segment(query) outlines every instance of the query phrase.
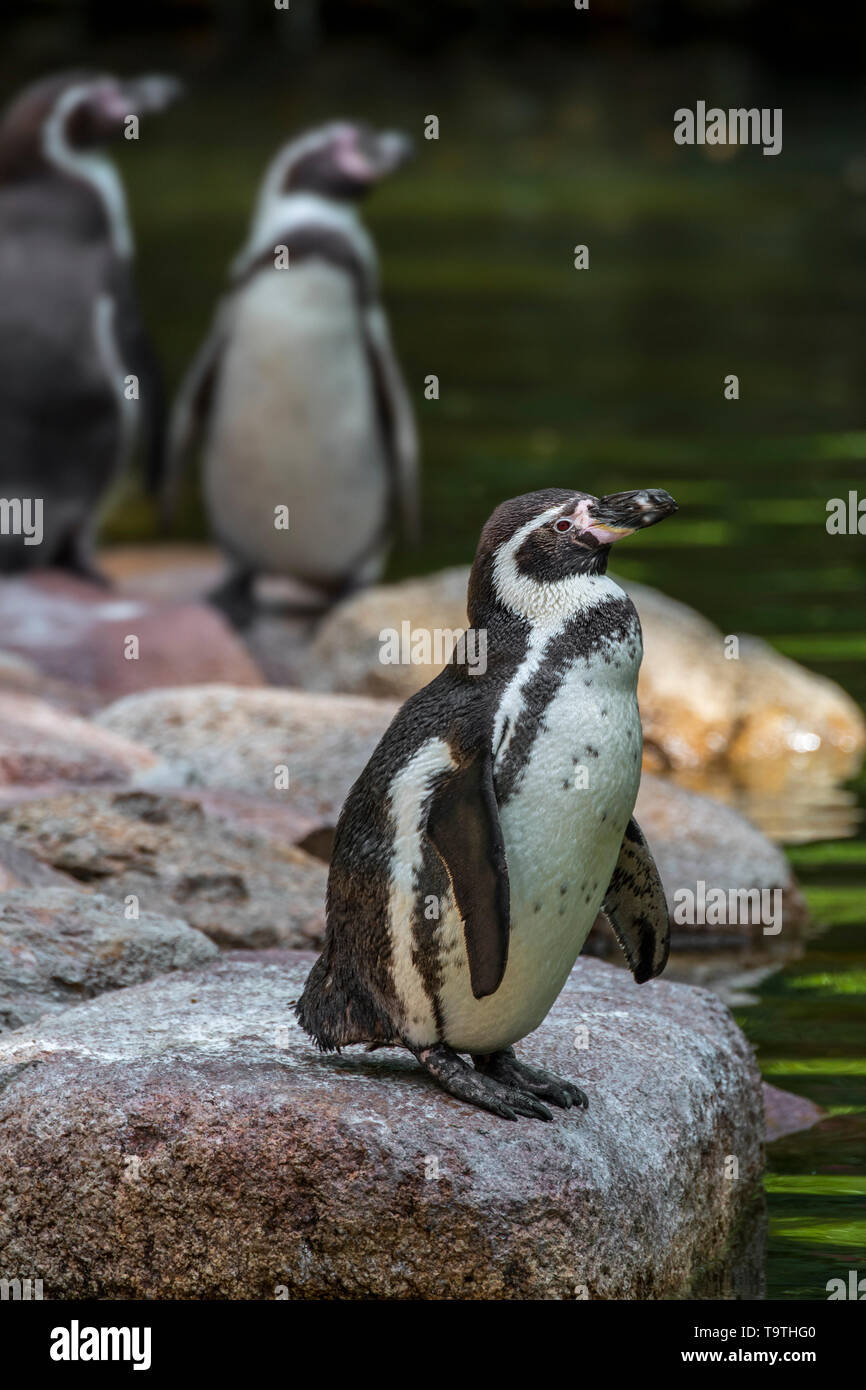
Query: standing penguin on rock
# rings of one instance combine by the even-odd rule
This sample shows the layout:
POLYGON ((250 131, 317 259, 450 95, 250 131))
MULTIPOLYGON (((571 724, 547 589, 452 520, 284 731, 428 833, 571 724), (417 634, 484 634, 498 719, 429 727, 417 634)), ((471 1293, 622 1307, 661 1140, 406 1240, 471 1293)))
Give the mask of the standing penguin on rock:
POLYGON ((324 1051, 356 1043, 407 1047, 448 1093, 504 1117, 552 1118, 543 1100, 564 1107, 588 1103, 578 1086, 518 1060, 511 1046, 539 1026, 557 998, 600 909, 608 916, 638 983, 659 975, 668 959, 669 917, 659 874, 633 813, 640 778, 642 741, 636 691, 642 648, 638 615, 626 594, 605 574, 611 543, 674 513, 677 504, 663 491, 634 491, 598 498, 582 492, 552 489, 512 499, 497 508, 482 531, 467 594, 470 625, 488 635, 485 673, 454 662, 403 705, 349 793, 337 826, 328 887, 326 941, 295 1010, 301 1024, 324 1051))
POLYGON ((357 124, 335 122, 286 144, 269 167, 260 192, 248 241, 233 263, 230 290, 218 309, 212 332, 192 366, 179 397, 172 428, 173 474, 200 426, 204 433, 204 492, 212 529, 231 561, 230 575, 212 598, 240 625, 253 613, 256 575, 291 576, 330 602, 381 576, 396 515, 412 535, 416 517, 417 445, 413 415, 379 296, 377 256, 354 205, 409 157, 410 141, 396 132, 377 133, 357 124))
POLYGON ((151 486, 159 485, 163 458, 164 414, 160 375, 137 309, 131 269, 133 246, 122 183, 101 145, 122 135, 129 119, 162 110, 179 95, 179 84, 169 77, 148 76, 126 81, 93 73, 71 72, 47 78, 27 88, 8 108, 0 123, 0 497, 42 504, 42 536, 39 544, 27 544, 23 535, 0 534, 0 573, 53 564, 93 578, 91 551, 100 503, 125 459, 141 411, 148 430, 148 473, 151 486), (138 400, 127 377, 138 379, 138 400))

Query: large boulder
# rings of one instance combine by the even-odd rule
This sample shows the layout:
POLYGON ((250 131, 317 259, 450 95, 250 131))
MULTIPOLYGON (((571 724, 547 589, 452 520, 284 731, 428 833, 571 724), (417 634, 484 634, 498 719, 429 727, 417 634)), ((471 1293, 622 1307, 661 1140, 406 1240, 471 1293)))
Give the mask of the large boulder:
POLYGON ((0 896, 0 1032, 30 1025, 45 1014, 61 1012, 105 992, 136 984, 168 971, 185 970, 204 964, 217 955, 217 947, 183 921, 144 911, 134 921, 127 918, 122 905, 102 895, 90 895, 62 887, 17 889, 0 896))
POLYGON ((382 634, 391 631, 400 634, 406 621, 413 632, 455 631, 467 627, 466 596, 469 571, 467 567, 456 567, 428 576, 405 580, 396 584, 369 587, 339 604, 321 624, 303 672, 303 684, 310 689, 372 695, 402 701, 429 682, 441 669, 442 663, 419 661, 404 664, 386 663, 381 660, 385 647, 382 634))
POLYGON ((224 957, 207 970, 171 976, 81 1006, 0 1039, 0 1268, 39 1275, 49 1298, 653 1299, 680 1296, 760 1296, 763 1108, 760 1079, 750 1047, 724 1006, 708 992, 658 981, 638 988, 625 973, 597 961, 580 960, 549 1018, 519 1049, 525 1057, 580 1080, 589 1095, 588 1111, 555 1112, 552 1123, 501 1120, 444 1095, 408 1055, 390 1050, 322 1057, 302 1034, 289 1013, 311 961, 272 951, 264 957, 224 957))
POLYGON ((165 764, 151 783, 223 789, 285 805, 295 817, 297 840, 323 825, 333 826, 349 789, 396 711, 394 703, 359 697, 319 695, 302 691, 270 689, 250 690, 218 685, 195 688, 156 690, 123 699, 104 710, 97 720, 101 727, 126 738, 138 739, 161 756, 165 764))
MULTIPOLYGON (((742 771, 747 784, 765 778, 767 762, 776 760, 775 777, 785 779, 790 763, 796 773, 820 764, 841 779, 855 770, 866 744, 866 722, 858 706, 834 683, 799 666, 754 637, 738 637, 738 648, 713 624, 686 605, 642 584, 618 579, 634 600, 643 627, 645 652, 638 690, 645 738, 645 766, 652 771, 690 771, 719 762, 742 771)), ((302 678, 309 688, 404 699, 427 682, 440 668, 436 663, 382 664, 383 632, 394 631, 446 632, 465 627, 468 568, 460 567, 418 579, 370 588, 339 605, 320 627, 302 678)))
POLYGON ((0 863, 4 844, 11 842, 59 871, 85 883, 96 883, 104 894, 123 900, 133 894, 146 911, 182 917, 222 946, 312 946, 322 941, 327 870, 322 862, 289 843, 233 827, 190 796, 176 797, 140 791, 92 792, 37 800, 0 810, 0 863))
POLYGON ((103 700, 152 686, 198 684, 222 680, 238 685, 262 685, 262 674, 236 634, 213 607, 204 602, 168 602, 141 595, 115 593, 93 583, 54 570, 3 580, 0 608, 0 647, 25 658, 45 676, 101 692, 103 700), (129 638, 137 639, 138 651, 130 644, 129 638))

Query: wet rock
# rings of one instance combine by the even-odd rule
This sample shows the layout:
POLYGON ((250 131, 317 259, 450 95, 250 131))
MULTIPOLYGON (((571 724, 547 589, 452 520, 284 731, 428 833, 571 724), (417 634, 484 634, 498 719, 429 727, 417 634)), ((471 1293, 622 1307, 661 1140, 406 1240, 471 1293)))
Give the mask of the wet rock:
POLYGON ((322 941, 327 870, 322 863, 292 845, 233 828, 196 800, 136 791, 119 793, 88 793, 34 801, 0 811, 0 837, 5 837, 54 868, 121 901, 134 894, 144 911, 180 916, 222 946, 308 946, 322 941))
POLYGON ((141 741, 166 761, 152 780, 162 786, 181 783, 242 793, 291 808, 298 827, 298 838, 323 826, 334 826, 344 799, 397 709, 391 702, 277 689, 247 690, 218 685, 198 688, 158 690, 129 697, 109 707, 97 719, 102 728, 141 741))
POLYGON ((137 920, 126 920, 123 905, 102 895, 89 895, 64 887, 33 887, 5 893, 0 898, 0 1032, 28 1025, 47 1014, 58 1013, 102 993, 145 981, 166 972, 200 967, 217 954, 212 942, 182 921, 143 911, 137 920))
POLYGON ((765 1083, 763 1087, 766 1119, 766 1140, 769 1144, 782 1137, 808 1129, 826 1117, 826 1111, 806 1098, 765 1083))
MULTIPOLYGON (((754 1001, 748 992, 783 961, 801 953, 803 929, 808 921, 808 907, 785 854, 736 811, 664 779, 644 773, 634 813, 649 843, 665 889, 671 924, 671 957, 665 974, 670 978, 710 988, 732 1006, 754 1001), (717 913, 712 906, 717 889, 724 895, 724 910, 717 913)), ((583 950, 621 963, 623 957, 609 924, 600 913, 583 950)))
POLYGON ((28 694, 0 691, 0 790, 67 783, 90 784, 128 782, 132 776, 155 766, 158 760, 149 750, 120 735, 28 694))
MULTIPOLYGON (((662 876, 676 938, 681 947, 690 944, 724 946, 735 940, 766 948, 781 938, 797 939, 808 918, 806 904, 785 854, 736 811, 661 778, 643 775, 634 813, 651 847, 662 876), (688 892, 698 900, 701 882, 709 889, 721 889, 725 894, 754 889, 764 895, 760 903, 753 896, 749 915, 757 917, 759 908, 767 916, 780 911, 781 921, 708 924, 677 922, 674 916, 678 893, 688 892), (781 930, 765 932, 763 928, 779 926, 781 930)), ((684 909, 689 899, 679 898, 684 909)))
POLYGON ((166 602, 128 593, 123 594, 53 570, 3 581, 0 608, 0 647, 25 658, 44 675, 100 691, 104 699, 155 686, 207 683, 218 679, 251 686, 261 685, 263 677, 236 634, 210 604, 166 602), (130 656, 129 637, 137 639, 138 657, 130 656))
POLYGON ((407 1055, 391 1050, 320 1056, 293 1022, 288 1004, 300 991, 309 963, 268 952, 268 960, 223 958, 207 970, 171 976, 84 1005, 0 1040, 0 1268, 39 1271, 47 1297, 488 1299, 663 1298, 698 1290, 705 1296, 760 1295, 763 1110, 760 1081, 750 1048, 728 1012, 712 994, 658 981, 638 988, 625 974, 597 961, 580 961, 548 1020, 519 1049, 525 1057, 579 1079, 589 1094, 589 1110, 557 1112, 552 1123, 501 1121, 442 1094, 407 1055))

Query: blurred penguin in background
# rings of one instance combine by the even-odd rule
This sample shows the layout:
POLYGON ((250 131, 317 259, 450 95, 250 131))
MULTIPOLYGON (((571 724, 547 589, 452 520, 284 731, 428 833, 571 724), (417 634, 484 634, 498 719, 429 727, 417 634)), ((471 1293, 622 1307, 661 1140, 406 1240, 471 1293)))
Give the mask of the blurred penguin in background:
POLYGON ((172 474, 200 427, 204 437, 203 484, 212 530, 229 558, 230 574, 211 598, 240 626, 255 613, 254 582, 257 575, 289 576, 314 590, 318 601, 329 603, 381 577, 396 519, 413 537, 417 512, 417 445, 413 414, 380 300, 376 250, 358 215, 357 204, 376 184, 402 166, 411 150, 407 137, 351 123, 333 123, 292 140, 272 161, 260 191, 248 240, 232 265, 230 290, 219 306, 212 332, 191 368, 178 400, 172 427, 172 474))
POLYGON ((0 120, 0 500, 0 574, 53 565, 98 580, 91 556, 100 504, 127 456, 141 414, 147 427, 147 479, 154 490, 161 482, 165 438, 163 394, 154 356, 139 316, 132 278, 133 245, 122 182, 101 146, 138 127, 131 120, 162 110, 181 93, 175 79, 155 75, 124 81, 111 76, 72 72, 46 78, 23 90, 0 120))

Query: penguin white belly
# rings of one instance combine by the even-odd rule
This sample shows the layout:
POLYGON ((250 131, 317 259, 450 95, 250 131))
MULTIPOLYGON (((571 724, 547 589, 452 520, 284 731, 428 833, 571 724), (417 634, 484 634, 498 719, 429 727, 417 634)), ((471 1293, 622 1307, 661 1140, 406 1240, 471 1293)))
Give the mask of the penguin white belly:
POLYGON ((236 297, 228 342, 220 368, 206 449, 205 493, 213 527, 233 555, 260 572, 295 575, 313 582, 331 583, 353 573, 382 533, 388 505, 387 466, 370 369, 353 285, 347 274, 324 263, 310 260, 285 271, 263 270, 236 297), (289 529, 275 527, 275 508, 289 507, 289 529))
POLYGON ((459 1052, 489 1053, 506 1047, 538 1028, 557 998, 600 909, 619 854, 625 828, 632 813, 639 785, 642 739, 635 689, 638 663, 619 650, 609 665, 600 656, 574 662, 551 703, 546 707, 517 791, 500 810, 510 880, 511 926, 508 960, 502 983, 494 994, 479 1001, 472 992, 465 949, 447 949, 463 939, 462 922, 452 906, 442 926, 444 976, 440 996, 443 1040, 459 1052))

